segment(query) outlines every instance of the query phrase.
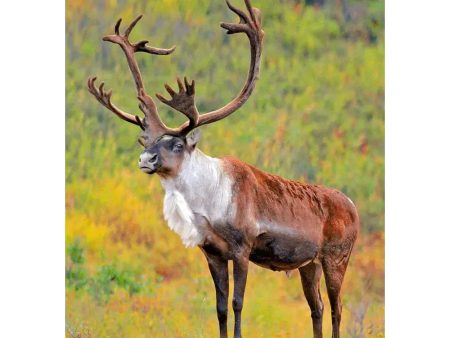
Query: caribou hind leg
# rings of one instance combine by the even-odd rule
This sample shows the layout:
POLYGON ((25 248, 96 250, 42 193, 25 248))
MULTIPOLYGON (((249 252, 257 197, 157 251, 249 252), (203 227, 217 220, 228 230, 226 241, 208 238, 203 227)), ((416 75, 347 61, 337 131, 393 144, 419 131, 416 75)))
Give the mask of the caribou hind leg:
POLYGON ((342 307, 340 293, 341 288, 348 263, 354 242, 354 238, 353 240, 348 240, 341 245, 336 245, 330 246, 325 250, 329 252, 322 257, 322 265, 324 273, 328 296, 330 302, 332 319, 332 338, 340 338, 340 327, 342 307))
POLYGON ((314 338, 322 338, 322 328, 323 310, 324 306, 322 300, 320 292, 320 280, 322 272, 322 268, 319 262, 312 261, 308 264, 304 266, 299 268, 303 290, 306 298, 311 310, 311 314, 313 325, 314 338))

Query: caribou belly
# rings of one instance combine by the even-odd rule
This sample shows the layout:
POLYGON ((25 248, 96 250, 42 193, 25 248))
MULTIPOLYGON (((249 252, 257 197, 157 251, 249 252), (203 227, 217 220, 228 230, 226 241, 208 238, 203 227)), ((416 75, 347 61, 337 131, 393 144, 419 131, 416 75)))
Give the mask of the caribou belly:
POLYGON ((300 236, 284 235, 268 232, 264 232, 257 237, 250 254, 250 260, 257 265, 277 271, 283 270, 284 271, 298 268, 307 264, 317 256, 319 251, 319 246, 315 243, 306 239, 302 239, 300 236))

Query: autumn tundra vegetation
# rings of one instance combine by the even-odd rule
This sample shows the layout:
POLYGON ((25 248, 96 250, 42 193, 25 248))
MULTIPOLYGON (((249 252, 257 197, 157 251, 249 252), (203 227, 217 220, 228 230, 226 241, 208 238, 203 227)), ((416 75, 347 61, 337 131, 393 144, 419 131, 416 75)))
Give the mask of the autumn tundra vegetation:
MULTIPOLYGON (((233 21, 223 2, 197 1, 173 2, 103 1, 93 5, 80 1, 69 1, 67 8, 67 59, 66 254, 66 335, 76 337, 148 337, 210 337, 216 332, 215 293, 202 253, 197 249, 184 249, 179 237, 166 226, 162 212, 163 190, 158 179, 149 177, 139 171, 137 161, 141 150, 136 141, 136 128, 111 118, 89 95, 85 87, 85 79, 94 72, 114 88, 114 101, 129 112, 137 111, 133 82, 128 75, 121 52, 108 44, 98 47, 102 36, 112 31, 111 23, 120 16, 130 23, 137 13, 145 13, 145 23, 135 27, 132 37, 150 39, 152 45, 165 46, 176 45, 184 51, 160 58, 156 61, 143 57, 138 60, 148 88, 161 92, 161 84, 183 73, 196 79, 197 105, 200 111, 209 111, 231 100, 245 80, 248 64, 248 49, 242 36, 230 38, 214 27, 221 21, 233 21)), ((347 3, 344 11, 340 2, 309 6, 297 1, 281 1, 277 7, 267 2, 257 3, 264 15, 264 30, 270 34, 265 39, 260 79, 253 96, 239 111, 219 123, 204 127, 201 149, 212 156, 233 155, 268 172, 301 181, 319 183, 337 188, 352 198, 358 208, 361 220, 361 232, 355 246, 343 286, 343 316, 340 335, 352 337, 378 337, 384 335, 384 219, 383 142, 384 129, 384 69, 383 3, 374 1, 347 3)), ((250 265, 242 327, 244 337, 312 337, 310 310, 302 292, 298 276, 292 278, 250 265)), ((160 104, 160 112, 167 124, 176 125, 183 121, 177 113, 160 104)), ((331 335, 330 311, 324 311, 324 336, 331 335)), ((324 299, 326 309, 330 308, 328 301, 324 299)))

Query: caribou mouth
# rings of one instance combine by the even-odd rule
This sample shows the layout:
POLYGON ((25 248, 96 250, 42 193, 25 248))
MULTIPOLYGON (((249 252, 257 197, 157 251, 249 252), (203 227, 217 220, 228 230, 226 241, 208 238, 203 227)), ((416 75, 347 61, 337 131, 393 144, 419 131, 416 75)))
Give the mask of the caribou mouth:
POLYGON ((151 175, 152 174, 156 172, 156 169, 152 169, 148 167, 140 167, 141 170, 146 173, 151 175))

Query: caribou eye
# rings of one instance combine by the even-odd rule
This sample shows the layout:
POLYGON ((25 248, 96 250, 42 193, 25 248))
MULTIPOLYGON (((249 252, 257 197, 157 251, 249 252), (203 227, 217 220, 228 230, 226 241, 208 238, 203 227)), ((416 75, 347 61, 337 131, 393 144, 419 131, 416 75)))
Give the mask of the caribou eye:
POLYGON ((178 143, 174 145, 173 150, 175 152, 179 152, 183 149, 183 145, 180 143, 178 143))

